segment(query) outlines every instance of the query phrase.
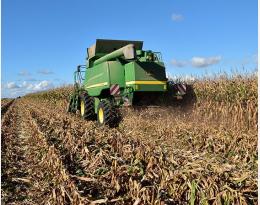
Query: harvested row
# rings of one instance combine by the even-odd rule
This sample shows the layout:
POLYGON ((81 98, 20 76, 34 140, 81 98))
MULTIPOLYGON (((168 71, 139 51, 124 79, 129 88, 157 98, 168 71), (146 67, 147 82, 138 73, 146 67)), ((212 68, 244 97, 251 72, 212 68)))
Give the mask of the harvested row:
POLYGON ((14 99, 8 98, 2 98, 1 101, 1 107, 6 105, 8 103, 14 99))
POLYGON ((3 170, 2 175, 2 198, 4 203, 27 204, 74 204, 80 204, 86 200, 79 197, 76 188, 70 180, 66 173, 54 147, 48 146, 43 135, 39 130, 37 125, 27 109, 26 105, 20 102, 16 106, 9 110, 3 123, 2 138, 2 166, 3 170), (19 106, 23 106, 22 110, 18 109, 19 106))
MULTIPOLYGON (((101 199, 98 197, 99 191, 99 183, 96 179, 91 176, 86 177, 82 177, 84 167, 79 161, 77 154, 81 154, 77 152, 77 147, 70 147, 73 142, 72 140, 76 140, 74 136, 81 136, 85 132, 81 129, 77 130, 71 129, 70 122, 65 119, 56 120, 58 119, 53 118, 49 121, 49 117, 50 113, 45 114, 45 119, 43 114, 46 111, 39 112, 40 108, 31 106, 31 111, 32 115, 38 124, 40 129, 44 134, 49 145, 54 147, 61 152, 60 158, 63 162, 70 176, 74 180, 78 187, 77 187, 81 195, 81 196, 91 198, 93 204, 98 203, 104 202, 108 202, 107 198, 101 199), (58 124, 62 127, 55 126, 54 128, 51 123, 60 123, 61 120, 61 124, 58 124), (50 126, 52 127, 50 130, 50 126)), ((112 199, 108 201, 113 202, 122 201, 120 198, 118 199, 112 199)), ((75 146, 82 147, 81 142, 79 140, 75 143, 80 143, 75 146)), ((80 150, 81 152, 87 150, 80 150)))
POLYGON ((7 111, 9 107, 13 104, 14 100, 13 98, 12 100, 8 100, 5 102, 1 104, 1 117, 3 117, 3 116, 7 111))
POLYGON ((13 103, 13 105, 6 112, 4 119, 2 119, 1 142, 1 170, 2 168, 1 177, 2 182, 1 185, 2 190, 1 194, 2 198, 2 202, 6 203, 15 202, 17 203, 25 200, 28 194, 29 180, 27 179, 28 173, 26 169, 24 169, 24 162, 25 160, 24 155, 24 151, 21 146, 21 138, 18 137, 18 133, 19 131, 18 126, 19 120, 17 115, 17 111, 13 103))
MULTIPOLYGON (((42 133, 40 128, 32 114, 28 120, 29 124, 32 129, 32 136, 38 136, 34 141, 37 145, 42 147, 34 150, 41 153, 42 153, 40 165, 44 177, 45 185, 44 191, 48 193, 48 197, 41 202, 51 204, 84 204, 89 201, 85 198, 80 197, 80 195, 77 190, 74 183, 70 178, 65 167, 64 166, 60 158, 60 154, 58 150, 56 150, 54 146, 49 145, 44 133, 42 133)), ((31 115, 31 111, 30 112, 31 115)))
MULTIPOLYGON (((154 144, 144 143, 136 138, 117 129, 97 128, 93 122, 85 122, 69 116, 63 113, 59 113, 52 109, 45 107, 28 100, 27 103, 31 105, 33 117, 36 118, 41 130, 47 137, 51 137, 49 141, 56 145, 54 146, 60 150, 62 161, 66 160, 69 156, 69 162, 73 162, 73 166, 68 168, 72 174, 76 175, 78 189, 82 191, 84 195, 94 200, 107 201, 114 201, 130 203, 159 204, 160 201, 183 204, 191 202, 202 203, 216 203, 225 202, 241 204, 255 203, 257 199, 257 192, 256 173, 255 168, 237 164, 230 164, 225 161, 225 157, 215 156, 215 150, 212 154, 204 149, 182 149, 176 147, 173 149, 154 144), (81 182, 84 186, 79 186, 81 182)), ((250 166, 255 166, 255 161, 252 161, 250 166)), ((189 136, 189 132, 182 136, 189 136)))

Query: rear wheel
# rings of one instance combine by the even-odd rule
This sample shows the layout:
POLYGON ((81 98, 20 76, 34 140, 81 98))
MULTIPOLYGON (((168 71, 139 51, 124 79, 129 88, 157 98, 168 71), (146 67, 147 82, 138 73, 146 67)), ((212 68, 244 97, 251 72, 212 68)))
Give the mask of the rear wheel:
POLYGON ((89 120, 93 120, 95 117, 94 105, 94 101, 93 97, 90 96, 86 93, 85 93, 80 96, 80 114, 83 119, 89 120))
POLYGON ((104 100, 99 103, 97 111, 97 118, 99 125, 106 125, 111 126, 109 127, 115 126, 116 120, 116 115, 115 110, 110 102, 106 100, 104 100))

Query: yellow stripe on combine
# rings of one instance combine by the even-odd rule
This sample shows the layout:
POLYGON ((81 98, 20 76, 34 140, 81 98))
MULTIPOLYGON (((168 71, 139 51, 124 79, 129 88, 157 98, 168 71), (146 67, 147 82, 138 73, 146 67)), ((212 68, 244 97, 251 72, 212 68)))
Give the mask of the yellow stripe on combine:
POLYGON ((126 82, 126 85, 138 84, 149 85, 165 85, 166 83, 166 81, 130 81, 126 82))
MULTIPOLYGON (((134 84, 139 85, 143 84, 144 85, 165 85, 166 83, 166 81, 128 81, 127 83, 126 81, 126 85, 130 85, 134 84)), ((105 83, 92 84, 94 85, 87 86, 85 87, 86 89, 91 88, 104 86, 108 85, 108 82, 103 82, 105 83)))
POLYGON ((102 83, 94 84, 92 85, 84 87, 87 88, 85 89, 91 88, 103 86, 105 86, 109 84, 106 82, 102 83))

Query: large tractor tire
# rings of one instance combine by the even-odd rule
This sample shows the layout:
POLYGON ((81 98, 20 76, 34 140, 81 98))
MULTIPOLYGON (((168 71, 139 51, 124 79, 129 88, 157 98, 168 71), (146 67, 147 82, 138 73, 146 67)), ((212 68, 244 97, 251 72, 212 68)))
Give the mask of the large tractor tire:
POLYGON ((100 101, 99 106, 98 104, 97 115, 98 124, 101 126, 106 125, 110 127, 113 127, 117 125, 117 118, 116 114, 115 109, 110 101, 106 100, 102 100, 104 101, 100 101))
POLYGON ((78 111, 77 104, 78 100, 76 98, 78 97, 76 95, 72 95, 69 100, 69 102, 67 106, 67 112, 70 113, 76 113, 77 109, 78 111))
POLYGON ((94 101, 93 97, 91 97, 86 93, 84 93, 80 95, 80 114, 83 119, 90 120, 94 120, 95 118, 94 101))
POLYGON ((72 107, 73 101, 72 97, 69 101, 68 105, 67 106, 67 112, 72 113, 70 112, 74 112, 73 111, 72 107))

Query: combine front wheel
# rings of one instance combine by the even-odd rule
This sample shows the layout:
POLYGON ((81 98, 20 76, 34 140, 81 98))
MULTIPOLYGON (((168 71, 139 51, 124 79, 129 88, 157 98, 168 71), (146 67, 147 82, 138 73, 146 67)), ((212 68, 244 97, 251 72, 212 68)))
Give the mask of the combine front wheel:
POLYGON ((67 107, 67 112, 72 112, 72 107, 73 99, 70 99, 68 104, 67 107))
POLYGON ((77 96, 76 95, 72 95, 69 100, 69 102, 67 106, 67 112, 70 113, 76 113, 77 109, 77 98, 76 100, 77 96))

